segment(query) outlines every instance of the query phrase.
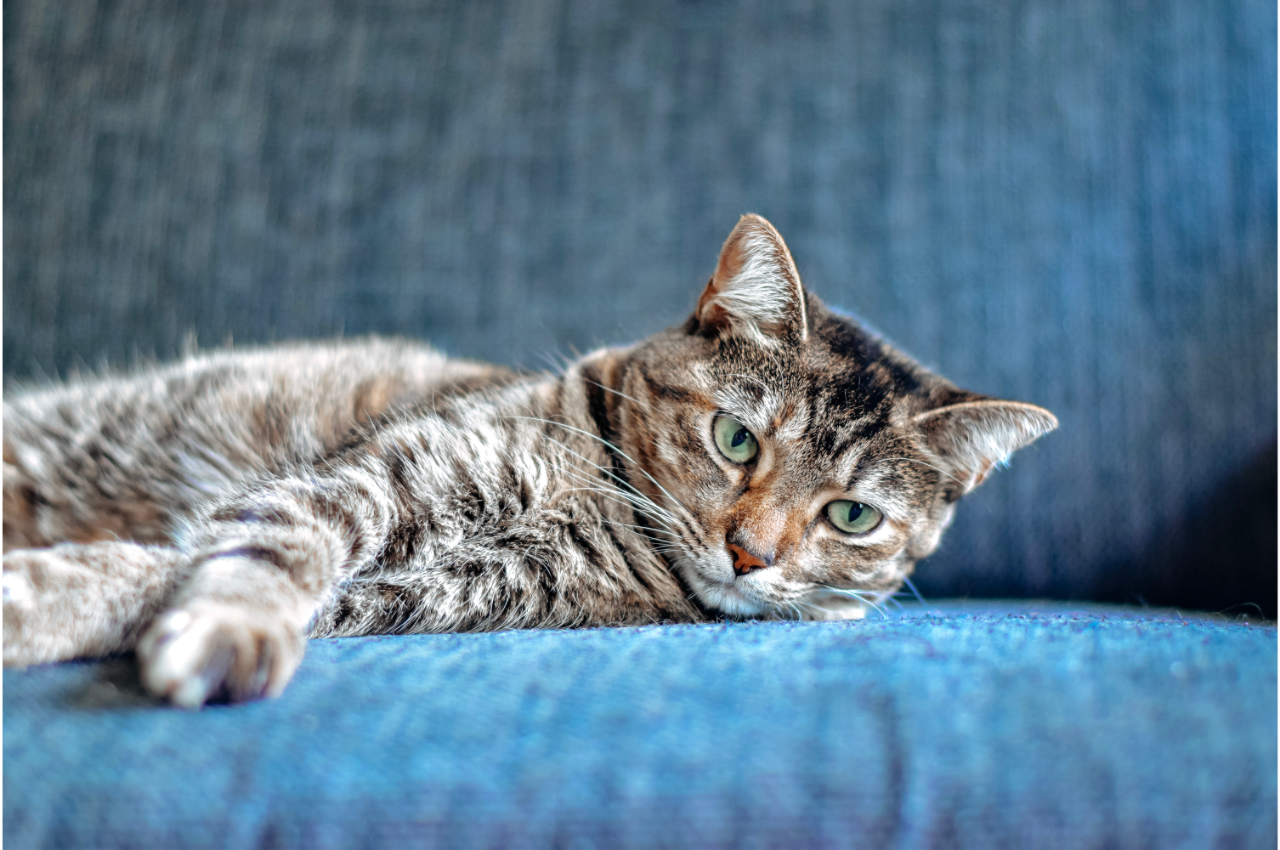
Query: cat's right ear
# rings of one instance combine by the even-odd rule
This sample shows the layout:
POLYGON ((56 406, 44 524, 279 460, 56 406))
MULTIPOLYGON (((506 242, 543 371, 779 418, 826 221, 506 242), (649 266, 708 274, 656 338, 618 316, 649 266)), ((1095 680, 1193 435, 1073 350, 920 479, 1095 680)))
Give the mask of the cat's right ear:
POLYGON ((770 345, 789 339, 803 342, 808 333, 804 291, 789 250, 777 230, 763 217, 748 213, 742 217, 724 244, 715 272, 700 299, 692 321, 694 329, 703 333, 739 333, 770 345))

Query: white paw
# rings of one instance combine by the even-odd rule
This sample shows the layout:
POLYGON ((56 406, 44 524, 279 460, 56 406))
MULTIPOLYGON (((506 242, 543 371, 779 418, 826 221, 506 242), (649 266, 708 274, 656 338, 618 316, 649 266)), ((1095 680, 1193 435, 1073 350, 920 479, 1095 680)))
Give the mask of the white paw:
POLYGON ((227 605, 204 603, 187 609, 172 610, 161 616, 143 637, 137 649, 143 684, 150 693, 185 708, 195 709, 212 700, 242 701, 279 696, 300 662, 305 648, 305 639, 282 621, 227 605))

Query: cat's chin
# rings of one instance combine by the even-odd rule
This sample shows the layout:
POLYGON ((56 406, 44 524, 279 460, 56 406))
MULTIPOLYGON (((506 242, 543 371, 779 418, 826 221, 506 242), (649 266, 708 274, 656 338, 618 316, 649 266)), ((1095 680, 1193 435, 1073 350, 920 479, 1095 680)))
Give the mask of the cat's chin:
POLYGON ((766 614, 772 610, 771 605, 755 598, 735 582, 728 582, 707 578, 702 574, 697 565, 688 561, 677 562, 677 567, 692 591, 707 608, 737 617, 754 617, 766 614))
POLYGON ((825 588, 817 588, 803 595, 797 604, 777 605, 757 598, 751 590, 735 581, 727 582, 705 577, 694 562, 685 561, 676 563, 687 583, 702 603, 708 608, 736 617, 748 618, 771 614, 808 621, 840 621, 862 619, 868 607, 874 607, 875 595, 869 602, 847 593, 825 588))
POLYGON ((770 610, 769 606, 748 596, 736 585, 717 583, 704 583, 698 594, 703 603, 712 608, 733 616, 744 617, 755 617, 766 613, 770 610))
POLYGON ((882 603, 893 595, 891 590, 839 588, 822 585, 797 593, 770 570, 753 571, 746 579, 721 578, 724 573, 732 573, 732 568, 724 569, 712 559, 703 560, 695 556, 687 556, 671 562, 693 594, 708 609, 739 618, 791 619, 805 621, 847 621, 864 619, 870 608, 883 614, 882 603))
MULTIPOLYGON (((784 616, 809 621, 840 621, 861 619, 865 616, 868 603, 845 595, 824 590, 818 590, 806 595, 801 606, 785 606, 778 612, 784 616)), ((744 617, 756 617, 775 611, 775 607, 747 596, 739 586, 716 583, 706 583, 698 592, 699 598, 710 607, 733 616, 744 617)))

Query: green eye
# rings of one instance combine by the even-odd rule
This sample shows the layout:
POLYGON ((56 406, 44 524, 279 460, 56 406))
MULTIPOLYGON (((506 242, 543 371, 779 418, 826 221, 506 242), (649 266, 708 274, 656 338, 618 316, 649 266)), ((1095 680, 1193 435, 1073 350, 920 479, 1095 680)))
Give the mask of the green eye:
POLYGON ((846 500, 838 500, 827 504, 826 511, 828 516, 834 526, 841 531, 853 534, 864 534, 879 526, 883 515, 878 509, 863 503, 846 500))
POLYGON ((720 416, 714 421, 713 432, 716 445, 726 458, 736 463, 743 464, 753 459, 758 453, 758 443, 749 430, 734 418, 727 416, 720 416))

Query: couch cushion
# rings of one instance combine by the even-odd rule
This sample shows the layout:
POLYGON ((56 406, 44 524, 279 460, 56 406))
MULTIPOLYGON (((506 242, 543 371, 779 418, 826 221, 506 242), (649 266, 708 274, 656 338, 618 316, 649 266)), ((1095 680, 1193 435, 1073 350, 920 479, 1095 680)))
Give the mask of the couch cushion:
POLYGON ((936 608, 853 623, 762 623, 317 640, 282 699, 188 712, 153 705, 139 694, 131 657, 4 671, 4 838, 9 846, 823 847, 827 846, 1084 847, 1274 847, 1276 839, 1276 628, 1147 611, 1023 604, 1015 608, 936 608))

